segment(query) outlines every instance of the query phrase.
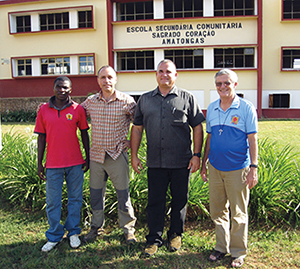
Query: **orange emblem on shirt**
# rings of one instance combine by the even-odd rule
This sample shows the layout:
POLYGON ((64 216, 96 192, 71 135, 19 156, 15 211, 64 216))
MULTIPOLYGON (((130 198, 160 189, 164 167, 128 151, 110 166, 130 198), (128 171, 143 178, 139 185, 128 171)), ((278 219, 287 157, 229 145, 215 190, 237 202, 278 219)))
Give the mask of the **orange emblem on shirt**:
POLYGON ((73 115, 69 113, 69 114, 66 115, 67 120, 72 120, 73 116, 73 115))
POLYGON ((239 121, 239 117, 235 116, 233 116, 232 119, 231 124, 233 124, 237 125, 238 121, 239 121))

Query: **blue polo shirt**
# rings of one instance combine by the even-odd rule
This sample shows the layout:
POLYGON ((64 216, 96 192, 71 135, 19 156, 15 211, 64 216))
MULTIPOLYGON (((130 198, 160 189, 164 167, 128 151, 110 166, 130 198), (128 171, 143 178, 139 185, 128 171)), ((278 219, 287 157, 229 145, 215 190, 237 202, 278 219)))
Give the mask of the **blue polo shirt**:
POLYGON ((220 99, 213 102, 208 106, 207 111, 206 125, 207 133, 211 134, 210 149, 208 158, 212 166, 221 171, 229 171, 242 169, 250 165, 250 160, 248 138, 248 134, 257 133, 258 129, 257 113, 255 108, 251 102, 237 96, 236 95, 230 107, 225 111, 222 110, 220 106, 220 99))

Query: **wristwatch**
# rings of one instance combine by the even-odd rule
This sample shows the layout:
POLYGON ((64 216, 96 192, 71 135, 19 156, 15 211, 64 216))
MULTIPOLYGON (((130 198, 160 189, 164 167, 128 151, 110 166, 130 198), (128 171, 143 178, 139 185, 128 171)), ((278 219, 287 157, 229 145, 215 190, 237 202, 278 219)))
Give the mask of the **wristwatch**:
POLYGON ((258 168, 258 165, 252 164, 251 163, 249 167, 252 168, 250 167, 257 168, 258 168))
POLYGON ((201 158, 201 152, 197 153, 194 153, 193 156, 197 156, 197 157, 201 158))

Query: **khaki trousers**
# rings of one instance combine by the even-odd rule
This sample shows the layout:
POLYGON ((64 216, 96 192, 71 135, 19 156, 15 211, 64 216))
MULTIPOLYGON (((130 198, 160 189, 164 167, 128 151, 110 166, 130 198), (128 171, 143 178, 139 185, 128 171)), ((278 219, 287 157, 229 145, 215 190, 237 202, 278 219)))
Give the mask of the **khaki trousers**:
POLYGON ((135 229, 134 228, 136 220, 130 198, 129 189, 129 174, 128 154, 124 152, 114 161, 107 153, 103 164, 94 161, 90 161, 90 190, 92 213, 91 227, 102 228, 104 225, 105 220, 104 216, 105 202, 105 195, 108 176, 112 182, 117 194, 118 204, 118 210, 119 224, 125 233, 134 233, 135 229))
POLYGON ((248 187, 246 184, 246 177, 249 171, 249 167, 239 170, 225 172, 217 170, 209 163, 209 186, 210 210, 211 218, 215 224, 216 238, 216 243, 215 250, 225 253, 231 253, 231 257, 245 257, 247 250, 248 220, 248 214, 247 210, 249 201, 249 196, 250 192, 248 187))

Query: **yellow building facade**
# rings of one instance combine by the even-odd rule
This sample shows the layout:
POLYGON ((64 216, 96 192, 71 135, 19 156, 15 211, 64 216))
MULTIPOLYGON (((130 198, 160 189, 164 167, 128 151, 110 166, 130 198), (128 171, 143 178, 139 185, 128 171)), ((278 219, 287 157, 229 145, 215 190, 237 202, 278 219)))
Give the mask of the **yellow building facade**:
POLYGON ((239 77, 238 94, 254 104, 260 117, 279 118, 300 118, 300 89, 298 85, 300 66, 300 1, 284 0, 157 0, 137 1, 133 0, 47 1, 8 0, 0 2, 0 99, 45 97, 51 95, 53 79, 59 75, 68 75, 73 83, 73 96, 83 96, 99 90, 96 80, 97 69, 108 64, 114 67, 118 75, 117 88, 136 97, 156 87, 155 70, 159 61, 165 58, 173 60, 176 64, 178 72, 177 86, 187 89, 194 94, 203 110, 218 97, 214 84, 214 74, 222 68, 230 68, 236 71, 239 77))

